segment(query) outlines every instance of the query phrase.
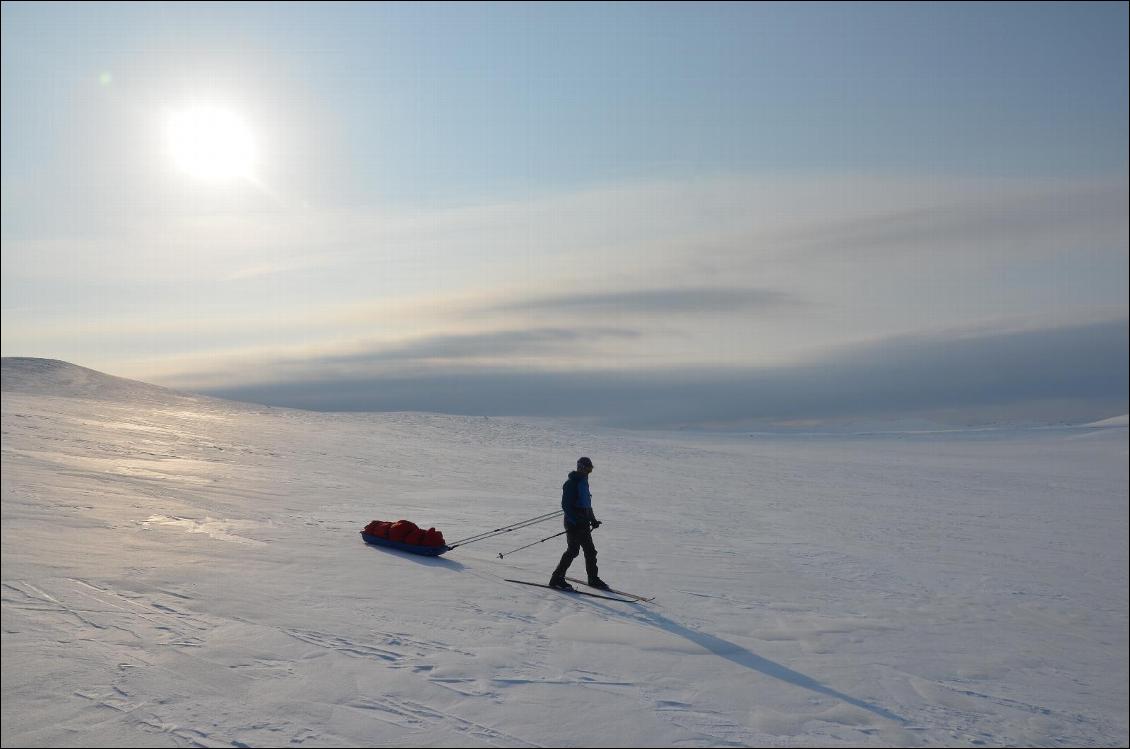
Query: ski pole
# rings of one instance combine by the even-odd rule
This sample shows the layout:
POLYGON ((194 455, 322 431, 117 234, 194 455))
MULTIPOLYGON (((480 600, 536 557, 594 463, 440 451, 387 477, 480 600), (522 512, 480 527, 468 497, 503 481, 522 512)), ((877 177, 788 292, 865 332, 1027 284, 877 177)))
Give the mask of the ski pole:
POLYGON ((568 532, 569 531, 563 531, 561 532, 518 548, 505 553, 499 553, 498 556, 502 560, 506 554, 511 554, 542 542, 555 538, 568 532))
POLYGON ((455 542, 455 545, 465 544, 484 539, 496 534, 508 532, 542 522, 561 514, 562 511, 557 511, 518 522, 513 524, 477 534, 455 542))
POLYGON ((527 527, 553 518, 560 515, 563 511, 559 510, 557 511, 518 522, 508 526, 504 526, 493 530, 484 532, 459 540, 448 545, 450 548, 471 543, 489 538, 496 535, 527 527))

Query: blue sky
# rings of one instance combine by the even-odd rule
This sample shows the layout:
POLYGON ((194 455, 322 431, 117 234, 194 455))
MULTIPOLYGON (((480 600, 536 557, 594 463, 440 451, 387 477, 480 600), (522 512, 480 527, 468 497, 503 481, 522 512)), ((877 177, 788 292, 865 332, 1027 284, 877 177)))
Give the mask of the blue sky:
POLYGON ((1126 3, 211 4, 5 3, 3 6, 3 355, 52 356, 119 374, 194 389, 321 406, 344 391, 403 393, 398 399, 334 398, 333 407, 609 415, 609 406, 565 407, 617 382, 640 384, 614 420, 637 423, 639 414, 678 392, 680 407, 654 424, 725 421, 707 405, 722 382, 762 383, 735 388, 733 421, 820 421, 804 403, 836 402, 836 381, 807 378, 803 398, 783 398, 780 385, 818 363, 854 362, 858 352, 881 351, 892 367, 861 377, 876 393, 845 389, 835 415, 945 414, 975 422, 978 411, 1017 419, 1098 419, 1126 407, 1128 51, 1126 3), (200 180, 177 170, 166 145, 168 114, 203 104, 238 114, 256 141, 254 175, 227 181, 200 180), (1003 357, 1046 341, 1048 357, 1075 356, 1077 378, 1020 368, 1009 383, 992 373, 1010 362, 967 363, 983 370, 983 384, 940 400, 927 372, 894 353, 917 351, 921 362, 971 340, 997 342, 1003 357), (489 396, 476 382, 538 394, 522 401, 489 396), (879 407, 900 371, 898 408, 879 407), (758 406, 767 391, 795 413, 758 406))

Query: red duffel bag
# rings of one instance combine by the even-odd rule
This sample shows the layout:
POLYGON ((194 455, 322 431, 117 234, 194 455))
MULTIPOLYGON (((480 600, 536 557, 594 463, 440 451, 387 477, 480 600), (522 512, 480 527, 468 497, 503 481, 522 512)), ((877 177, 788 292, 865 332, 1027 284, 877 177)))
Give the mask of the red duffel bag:
POLYGON ((382 538, 387 538, 392 523, 385 521, 373 520, 365 527, 364 532, 370 535, 382 538))
POLYGON ((388 536, 389 540, 404 542, 406 537, 413 531, 418 531, 418 526, 414 523, 407 520, 401 519, 392 524, 388 536))
POLYGON ((445 546, 446 544, 442 533, 434 528, 430 528, 422 534, 424 537, 421 545, 430 546, 445 546))

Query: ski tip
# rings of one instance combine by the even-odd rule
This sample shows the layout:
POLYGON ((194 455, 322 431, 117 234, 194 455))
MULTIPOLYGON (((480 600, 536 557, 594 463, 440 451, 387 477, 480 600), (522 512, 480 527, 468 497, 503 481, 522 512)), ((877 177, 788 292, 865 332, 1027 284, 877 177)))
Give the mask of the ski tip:
POLYGON ((584 580, 578 578, 566 577, 566 580, 580 585, 620 596, 628 597, 634 602, 645 603, 650 602, 655 600, 656 596, 643 596, 609 587, 604 588, 590 585, 584 580))

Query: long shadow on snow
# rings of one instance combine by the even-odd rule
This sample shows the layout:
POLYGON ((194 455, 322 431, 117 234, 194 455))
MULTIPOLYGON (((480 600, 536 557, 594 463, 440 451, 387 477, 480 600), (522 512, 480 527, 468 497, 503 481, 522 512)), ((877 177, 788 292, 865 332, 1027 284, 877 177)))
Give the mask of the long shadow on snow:
POLYGON ((383 547, 370 544, 366 544, 367 548, 394 556, 409 561, 426 566, 442 568, 446 568, 450 570, 461 570, 465 569, 465 565, 457 561, 448 559, 438 556, 425 556, 387 547, 383 547))
MULTIPOLYGON (((636 621, 656 627, 684 638, 723 658, 739 665, 814 692, 835 698, 885 719, 905 725, 907 720, 881 707, 840 692, 825 685, 815 679, 758 655, 736 644, 716 636, 689 628, 653 611, 640 611, 630 617, 636 621)), ((622 616, 622 612, 598 603, 594 605, 622 616)))

